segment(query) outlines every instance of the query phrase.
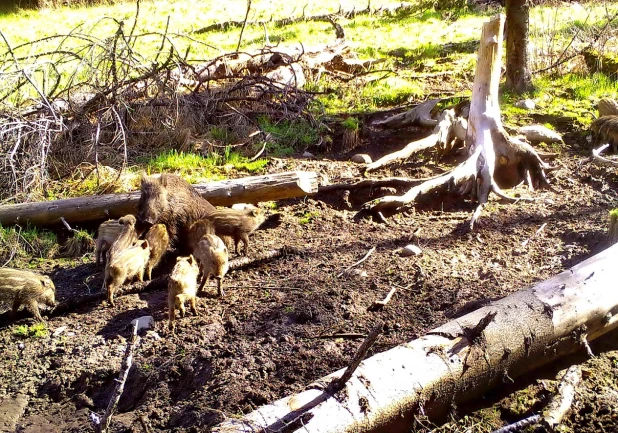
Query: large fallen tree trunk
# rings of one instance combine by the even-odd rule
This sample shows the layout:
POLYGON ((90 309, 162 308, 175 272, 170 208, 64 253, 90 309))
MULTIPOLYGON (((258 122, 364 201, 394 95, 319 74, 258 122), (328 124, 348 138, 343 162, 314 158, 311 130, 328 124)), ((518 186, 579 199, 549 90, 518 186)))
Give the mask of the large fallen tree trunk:
POLYGON ((522 290, 428 332, 425 336, 370 357, 361 364, 342 390, 332 395, 325 391, 330 381, 342 375, 344 368, 316 382, 325 385, 282 399, 258 409, 238 419, 230 419, 212 430, 221 433, 272 432, 336 433, 349 432, 406 432, 410 430, 415 414, 424 414, 434 419, 444 416, 451 407, 477 397, 493 387, 562 356, 582 349, 582 342, 594 339, 618 327, 618 293, 616 289, 618 245, 614 245, 574 267, 527 290, 522 290))
POLYGON ((532 186, 537 185, 549 187, 544 170, 549 168, 540 158, 537 152, 528 144, 508 136, 501 122, 498 95, 502 48, 502 32, 505 17, 501 15, 484 24, 481 36, 465 141, 469 156, 467 160, 440 178, 431 180, 414 187, 402 196, 388 196, 366 203, 364 208, 377 215, 384 211, 398 211, 410 205, 421 196, 438 192, 454 192, 461 195, 470 195, 479 204, 470 222, 471 229, 492 192, 501 197, 514 201, 502 192, 501 187, 512 187, 525 180, 532 186))
MULTIPOLYGON (((136 214, 140 191, 128 193, 92 196, 51 201, 0 206, 0 226, 29 223, 42 226, 59 224, 63 216, 69 223, 76 223, 99 220, 107 218, 116 218, 131 213, 136 214)), ((226 206, 236 203, 252 203, 298 197, 313 194, 318 191, 317 174, 313 172, 307 172, 296 171, 269 175, 248 177, 194 185, 197 191, 214 205, 226 206)))

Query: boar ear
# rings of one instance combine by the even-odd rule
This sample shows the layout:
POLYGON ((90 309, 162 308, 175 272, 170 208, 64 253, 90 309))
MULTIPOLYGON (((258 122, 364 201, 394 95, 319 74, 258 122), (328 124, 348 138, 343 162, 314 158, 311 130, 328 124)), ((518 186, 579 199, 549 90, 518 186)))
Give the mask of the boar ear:
POLYGON ((147 178, 146 172, 142 171, 141 176, 141 183, 147 182, 148 180, 148 176, 147 178))
POLYGON ((141 245, 142 249, 146 249, 149 248, 149 244, 147 240, 144 240, 141 245))
POLYGON ((188 261, 190 262, 188 263, 192 265, 193 264, 195 260, 193 255, 191 254, 190 253, 189 259, 188 261))
POLYGON ((159 182, 162 186, 167 187, 167 176, 164 174, 162 174, 159 179, 159 182))

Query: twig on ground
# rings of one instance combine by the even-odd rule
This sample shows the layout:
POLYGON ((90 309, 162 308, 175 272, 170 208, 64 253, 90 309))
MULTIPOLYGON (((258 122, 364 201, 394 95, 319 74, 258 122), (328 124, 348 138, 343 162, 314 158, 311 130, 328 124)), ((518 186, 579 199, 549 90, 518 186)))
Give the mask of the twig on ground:
POLYGON ((601 156, 601 153, 605 151, 610 145, 611 144, 607 143, 597 148, 592 150, 593 158, 593 160, 597 163, 601 165, 618 167, 618 161, 614 161, 607 158, 601 156))
POLYGON ((543 418, 542 422, 550 431, 554 431, 558 426, 570 408, 574 399, 576 387, 581 380, 582 374, 579 365, 573 365, 567 370, 558 386, 557 393, 552 399, 543 413, 543 418))
POLYGON ((521 430, 527 427, 538 423, 541 419, 540 415, 536 414, 524 419, 508 425, 494 431, 491 433, 513 433, 521 430))
POLYGON ((387 295, 383 300, 374 301, 374 302, 369 308, 369 310, 377 310, 382 308, 388 304, 393 295, 397 289, 397 287, 392 287, 388 294, 387 295))
POLYGON ((78 232, 78 231, 72 228, 71 227, 65 219, 64 217, 60 217, 61 221, 67 230, 68 230, 75 233, 78 232))
POLYGON ((334 334, 320 335, 313 338, 320 339, 333 339, 342 338, 347 339, 366 338, 368 334, 356 333, 336 333, 334 334))
POLYGON ((125 352, 124 358, 119 375, 118 379, 116 379, 117 384, 113 392, 106 410, 102 418, 99 418, 96 414, 92 414, 91 419, 93 422, 95 431, 99 433, 103 433, 107 432, 110 426, 112 418, 124 389, 125 384, 130 370, 133 363, 133 354, 139 340, 137 333, 137 320, 134 325, 131 341, 127 345, 125 352))
POLYGON ((344 271, 343 271, 337 275, 337 277, 341 277, 343 275, 348 271, 354 267, 365 261, 371 254, 375 251, 376 247, 372 247, 362 259, 350 266, 344 269, 344 271))
POLYGON ((524 247, 535 237, 546 227, 547 223, 543 223, 537 231, 529 238, 522 242, 522 247, 524 247))
POLYGON ((379 321, 370 332, 366 339, 363 342, 347 368, 344 372, 341 377, 333 379, 327 387, 327 392, 332 394, 337 392, 342 389, 345 384, 351 377, 354 372, 358 367, 368 351, 375 342, 382 331, 383 322, 379 321))

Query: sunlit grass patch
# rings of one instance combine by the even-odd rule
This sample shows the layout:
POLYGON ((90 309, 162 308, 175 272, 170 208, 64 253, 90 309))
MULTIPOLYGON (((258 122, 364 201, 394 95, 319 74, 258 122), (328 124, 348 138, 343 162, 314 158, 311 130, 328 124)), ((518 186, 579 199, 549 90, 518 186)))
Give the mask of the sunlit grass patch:
POLYGON ((32 258, 52 258, 57 255, 59 249, 56 235, 53 232, 28 226, 25 228, 18 226, 2 227, 0 224, 0 266, 12 266, 18 263, 26 261, 32 258))
POLYGON ((16 337, 25 338, 43 338, 48 336, 49 332, 45 323, 36 323, 30 326, 25 324, 23 325, 18 325, 13 328, 13 333, 16 337))
POLYGON ((205 156, 190 152, 184 152, 175 150, 175 149, 161 153, 145 163, 145 169, 149 174, 154 173, 170 172, 178 174, 191 183, 196 183, 211 180, 220 180, 225 178, 226 171, 230 168, 251 173, 258 173, 263 171, 268 162, 266 159, 259 159, 252 161, 236 152, 230 151, 228 147, 223 154, 212 152, 205 156))
POLYGON ((279 121, 275 121, 267 116, 262 116, 258 118, 258 123, 263 131, 271 136, 272 140, 266 147, 269 153, 275 156, 289 156, 296 152, 301 151, 312 145, 316 144, 319 140, 320 136, 318 128, 312 125, 307 121, 301 118, 293 120, 284 119, 279 121))

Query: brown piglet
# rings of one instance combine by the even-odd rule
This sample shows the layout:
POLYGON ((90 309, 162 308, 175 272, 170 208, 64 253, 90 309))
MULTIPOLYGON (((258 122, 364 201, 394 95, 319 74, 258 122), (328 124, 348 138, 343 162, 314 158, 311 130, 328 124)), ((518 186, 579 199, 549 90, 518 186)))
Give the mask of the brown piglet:
POLYGON ((39 309, 39 304, 44 304, 51 307, 55 307, 55 286, 52 280, 47 276, 40 275, 30 271, 10 268, 0 268, 0 302, 8 304, 12 306, 12 315, 15 315, 20 306, 25 306, 38 321, 43 321, 39 309))
POLYGON ((122 231, 123 225, 118 222, 118 220, 108 220, 99 225, 95 248, 96 265, 106 264, 107 252, 113 243, 118 237, 122 231))
POLYGON ((169 245, 169 236, 166 228, 164 224, 156 224, 149 229, 145 237, 150 247, 150 256, 146 268, 146 273, 148 281, 152 279, 152 269, 158 265, 163 255, 166 251, 169 245))
POLYGON ((134 246, 122 251, 111 258, 106 268, 105 279, 105 285, 107 289, 107 299, 110 305, 114 307, 114 295, 115 291, 127 282, 135 278, 141 282, 150 256, 150 248, 147 240, 143 240, 137 242, 134 246))
POLYGON ((234 238, 235 252, 239 254, 238 247, 241 240, 244 242, 243 254, 247 255, 248 249, 248 245, 249 235, 265 221, 265 214, 260 208, 250 209, 245 210, 223 209, 219 209, 208 213, 205 218, 211 221, 214 227, 215 234, 222 238, 228 236, 234 238))
POLYGON ((228 259, 228 250, 223 241, 217 235, 208 234, 203 236, 197 245, 194 254, 199 264, 202 275, 202 280, 198 290, 200 292, 203 290, 210 277, 214 276, 217 281, 217 288, 219 296, 223 296, 222 280, 229 268, 228 259))
POLYGON ((169 329, 174 331, 175 309, 179 309, 182 317, 184 317, 186 312, 184 304, 188 300, 193 313, 197 315, 196 301, 197 287, 197 280, 199 272, 198 264, 193 255, 187 257, 181 256, 177 258, 177 261, 169 278, 168 287, 168 303, 169 329))

